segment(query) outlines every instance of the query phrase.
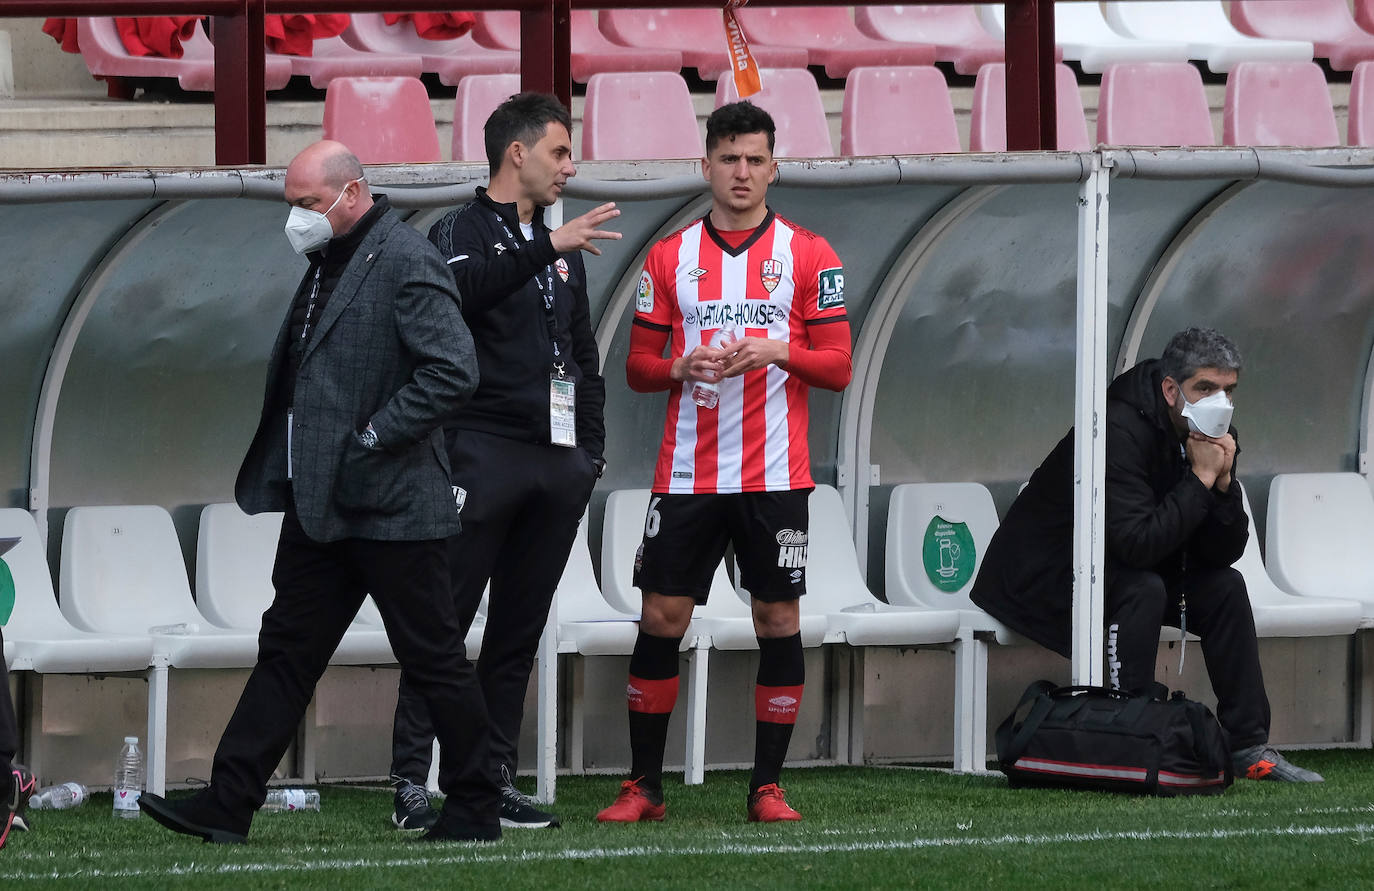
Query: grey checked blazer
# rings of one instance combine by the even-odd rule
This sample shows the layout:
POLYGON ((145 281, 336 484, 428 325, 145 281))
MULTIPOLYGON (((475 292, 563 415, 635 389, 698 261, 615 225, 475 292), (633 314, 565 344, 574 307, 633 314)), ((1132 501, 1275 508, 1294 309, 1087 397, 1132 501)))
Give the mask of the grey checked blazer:
POLYGON ((303 350, 295 387, 291 441, 292 485, 287 489, 287 414, 285 376, 290 374, 289 308, 269 360, 263 414, 236 481, 236 501, 248 514, 285 510, 288 491, 292 492, 302 529, 314 540, 325 542, 348 538, 383 540, 431 540, 456 534, 460 528, 441 425, 453 417, 476 388, 478 372, 471 335, 461 315, 453 278, 436 248, 388 209, 373 225, 346 266, 303 350), (370 422, 384 449, 370 452, 354 436, 370 422))

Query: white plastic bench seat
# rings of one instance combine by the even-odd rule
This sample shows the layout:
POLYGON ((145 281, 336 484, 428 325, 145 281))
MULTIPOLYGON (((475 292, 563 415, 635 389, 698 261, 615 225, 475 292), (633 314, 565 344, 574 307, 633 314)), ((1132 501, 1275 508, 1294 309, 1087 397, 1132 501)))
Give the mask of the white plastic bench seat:
POLYGON ((1267 569, 1274 582, 1286 592, 1302 597, 1347 598, 1361 603, 1360 628, 1374 628, 1374 501, 1368 481, 1357 473, 1276 474, 1270 485, 1266 533, 1267 569))
POLYGON ((1309 41, 1264 39, 1242 34, 1229 20, 1220 0, 1132 0, 1132 2, 1109 2, 1104 5, 1105 19, 1112 28, 1122 34, 1139 40, 1163 42, 1184 41, 1192 58, 1206 61, 1210 71, 1227 73, 1236 64, 1247 61, 1312 61, 1315 46, 1309 41))
MULTIPOLYGON (((1056 44, 1060 47, 1066 60, 1077 61, 1086 73, 1101 73, 1108 65, 1124 62, 1159 61, 1189 61, 1189 45, 1176 39, 1171 41, 1142 40, 1120 34, 1108 26, 1097 3, 1056 3, 1055 14, 1056 44)), ((988 29, 996 35, 1005 38, 1005 7, 1001 4, 986 4, 979 7, 979 15, 988 29)))

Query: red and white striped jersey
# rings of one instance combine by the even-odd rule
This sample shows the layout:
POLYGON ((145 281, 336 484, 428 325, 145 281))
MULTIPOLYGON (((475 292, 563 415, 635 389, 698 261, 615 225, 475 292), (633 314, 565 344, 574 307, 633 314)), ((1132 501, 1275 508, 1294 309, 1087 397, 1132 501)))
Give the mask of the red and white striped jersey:
MULTIPOLYGON (((821 237, 772 213, 740 243, 717 232, 706 217, 657 243, 649 253, 638 291, 634 324, 669 332, 671 359, 710 342, 717 330, 733 322, 737 335, 788 341, 795 351, 810 349, 810 325, 846 321, 842 266, 832 247, 821 237)), ((786 370, 773 365, 721 381, 718 407, 700 409, 691 398, 691 383, 675 382, 670 389, 665 427, 653 481, 653 491, 680 494, 719 494, 800 489, 812 487, 808 442, 808 386, 786 370)))

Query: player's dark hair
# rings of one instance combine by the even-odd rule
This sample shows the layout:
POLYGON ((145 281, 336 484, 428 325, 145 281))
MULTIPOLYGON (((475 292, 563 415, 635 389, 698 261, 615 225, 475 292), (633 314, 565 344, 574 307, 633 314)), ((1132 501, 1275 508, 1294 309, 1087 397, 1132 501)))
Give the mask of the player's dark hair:
POLYGON ((484 126, 484 142, 489 164, 490 175, 495 175, 502 165, 505 153, 510 144, 517 141, 531 148, 544 136, 549 123, 561 123, 571 135, 572 126, 570 113, 553 95, 533 92, 521 92, 510 97, 493 111, 484 126))
POLYGON ((720 106, 707 117, 705 149, 708 157, 721 140, 741 135, 762 132, 766 134, 770 153, 774 151, 776 126, 770 114, 746 100, 720 106))

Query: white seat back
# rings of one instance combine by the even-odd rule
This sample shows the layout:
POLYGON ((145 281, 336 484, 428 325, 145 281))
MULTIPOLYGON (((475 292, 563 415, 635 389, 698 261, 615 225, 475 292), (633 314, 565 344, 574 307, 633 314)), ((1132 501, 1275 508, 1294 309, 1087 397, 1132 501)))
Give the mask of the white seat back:
POLYGON ((612 607, 602 595, 596 580, 587 539, 588 516, 585 512, 580 522, 568 561, 558 585, 555 596, 558 622, 602 621, 613 619, 625 619, 638 614, 637 610, 632 614, 621 613, 612 607))
POLYGON ((62 546, 60 582, 62 612, 77 627, 90 631, 146 635, 150 627, 182 624, 199 625, 205 621, 193 603, 186 569, 171 516, 160 506, 73 507, 66 516, 62 546))
POLYGON ((1367 481, 1357 473, 1276 474, 1270 485, 1266 532, 1267 568, 1274 581, 1284 590, 1308 596, 1347 597, 1368 602, 1374 601, 1374 499, 1367 481))
POLYGON ((257 630, 261 625, 261 615, 273 601, 274 589, 271 577, 283 514, 267 513, 248 516, 235 503, 208 504, 202 511, 198 539, 196 594, 199 611, 211 622, 225 628, 257 630))
MULTIPOLYGON (((602 592, 606 601, 618 611, 639 616, 643 599, 633 583, 635 556, 644 535, 652 494, 649 489, 616 490, 608 496, 605 512, 602 548, 602 592)), ((750 615, 749 609, 730 581, 722 559, 714 571, 707 606, 696 608, 695 615, 705 617, 729 617, 750 615)))
POLYGON ((61 636, 72 627, 58 607, 50 572, 34 519, 27 511, 20 509, 0 509, 0 538, 21 538, 20 542, 0 558, 8 566, 14 583, 15 599, 13 610, 4 628, 6 639, 41 639, 53 634, 61 636))
POLYGON ((981 483, 960 483, 899 484, 892 490, 888 513, 885 569, 887 600, 894 605, 947 609, 978 610, 968 597, 989 543, 998 526, 998 515, 990 492, 981 483))
POLYGON ((809 497, 809 523, 807 569, 807 595, 801 599, 801 612, 811 614, 837 612, 848 607, 864 604, 874 605, 880 603, 869 590, 862 574, 843 502, 837 490, 830 485, 817 485, 809 497))

